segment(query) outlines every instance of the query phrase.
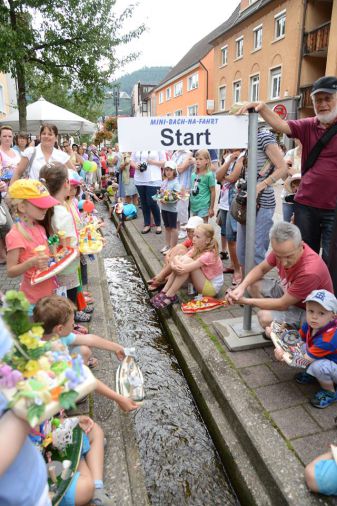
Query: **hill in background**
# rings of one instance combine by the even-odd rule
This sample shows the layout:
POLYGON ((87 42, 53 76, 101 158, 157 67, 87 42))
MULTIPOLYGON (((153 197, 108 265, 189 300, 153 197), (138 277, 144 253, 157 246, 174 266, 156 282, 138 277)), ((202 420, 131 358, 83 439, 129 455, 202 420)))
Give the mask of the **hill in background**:
MULTIPOLYGON (((132 90, 135 84, 139 82, 143 84, 159 84, 171 69, 171 67, 145 67, 126 75, 117 80, 110 83, 106 89, 106 95, 111 94, 114 85, 119 84, 120 86, 120 92, 126 92, 131 97, 132 90)), ((115 115, 115 107, 113 98, 109 96, 104 100, 104 116, 115 115)), ((120 115, 129 115, 131 110, 131 100, 129 99, 121 98, 118 113, 120 115)))

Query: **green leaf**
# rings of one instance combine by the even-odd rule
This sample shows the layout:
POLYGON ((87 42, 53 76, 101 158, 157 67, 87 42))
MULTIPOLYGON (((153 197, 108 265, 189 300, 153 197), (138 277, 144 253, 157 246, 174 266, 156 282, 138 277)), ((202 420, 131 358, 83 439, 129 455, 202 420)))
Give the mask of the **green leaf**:
POLYGON ((59 399, 61 407, 67 410, 75 407, 75 402, 79 395, 75 390, 71 390, 67 392, 63 392, 60 396, 59 399))
POLYGON ((37 425, 38 421, 43 414, 45 410, 45 406, 43 405, 38 405, 34 404, 29 407, 29 408, 27 412, 27 420, 30 426, 33 427, 37 425))

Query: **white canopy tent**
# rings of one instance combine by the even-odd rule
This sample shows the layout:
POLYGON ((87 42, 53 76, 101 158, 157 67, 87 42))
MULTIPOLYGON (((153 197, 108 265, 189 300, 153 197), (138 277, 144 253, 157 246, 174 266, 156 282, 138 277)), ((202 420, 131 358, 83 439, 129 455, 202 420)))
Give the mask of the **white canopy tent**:
MULTIPOLYGON (((58 129, 60 134, 69 133, 89 134, 94 132, 97 128, 95 124, 67 110, 53 104, 40 97, 39 100, 27 106, 27 133, 34 134, 38 134, 42 124, 46 122, 54 124, 58 129)), ((16 111, 0 121, 0 124, 5 124, 11 126, 15 132, 19 132, 19 112, 16 111)))

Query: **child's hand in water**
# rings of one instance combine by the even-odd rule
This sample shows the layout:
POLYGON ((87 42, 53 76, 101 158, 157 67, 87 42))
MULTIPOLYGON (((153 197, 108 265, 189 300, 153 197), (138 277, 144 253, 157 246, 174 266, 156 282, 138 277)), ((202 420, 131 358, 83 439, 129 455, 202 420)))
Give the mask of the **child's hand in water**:
POLYGON ((117 358, 121 361, 125 358, 125 354, 123 346, 116 344, 116 347, 114 351, 117 358))
POLYGON ((32 267, 36 267, 39 270, 44 270, 48 268, 48 266, 49 256, 45 255, 40 255, 38 256, 32 257, 31 262, 32 267))
POLYGON ((125 412, 129 412, 137 409, 141 406, 134 401, 133 400, 123 396, 122 396, 115 402, 117 402, 121 410, 125 412))

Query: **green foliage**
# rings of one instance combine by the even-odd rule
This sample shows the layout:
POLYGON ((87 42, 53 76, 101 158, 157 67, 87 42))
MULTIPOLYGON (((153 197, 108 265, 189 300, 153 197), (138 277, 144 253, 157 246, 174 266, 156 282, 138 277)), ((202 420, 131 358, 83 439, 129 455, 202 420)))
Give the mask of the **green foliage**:
POLYGON ((43 414, 45 410, 45 405, 39 405, 33 404, 28 408, 27 415, 27 420, 31 427, 33 427, 37 425, 38 421, 43 414))
POLYGON ((2 315, 4 320, 12 332, 14 336, 20 335, 26 332, 32 328, 32 324, 29 319, 28 315, 29 303, 26 298, 23 292, 12 290, 6 291, 5 300, 5 305, 2 311, 2 315))
MULTIPOLYGON (((115 57, 115 47, 140 36, 144 30, 143 25, 127 33, 123 33, 123 23, 132 16, 133 7, 127 7, 119 17, 113 13, 115 0, 60 0, 56 3, 51 0, 0 1, 0 71, 12 73, 18 80, 19 114, 24 114, 27 90, 26 79, 30 81, 31 89, 39 88, 33 84, 45 80, 47 84, 62 82, 70 95, 91 101, 91 97, 102 101, 107 80, 120 63, 115 57)), ((131 53, 125 60, 130 61, 137 56, 131 53)))
POLYGON ((59 399, 61 407, 65 409, 70 409, 75 408, 76 405, 75 402, 79 394, 74 390, 69 390, 71 391, 61 393, 59 399))

